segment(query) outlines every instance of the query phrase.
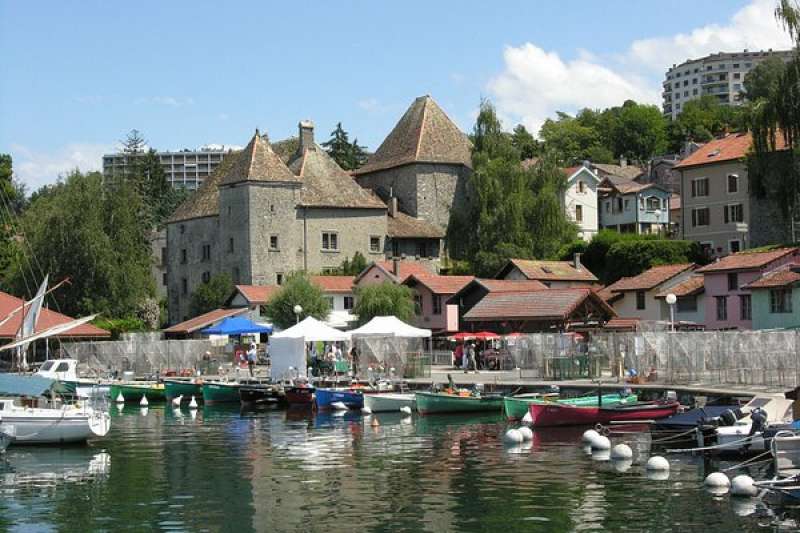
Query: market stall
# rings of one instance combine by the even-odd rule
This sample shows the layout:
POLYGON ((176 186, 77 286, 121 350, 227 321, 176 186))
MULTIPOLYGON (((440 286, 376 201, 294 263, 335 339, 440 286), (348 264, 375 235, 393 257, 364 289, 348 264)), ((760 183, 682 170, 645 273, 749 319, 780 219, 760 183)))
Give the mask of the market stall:
POLYGON ((431 337, 432 332, 427 329, 416 328, 392 316, 375 317, 366 324, 350 332, 355 348, 354 373, 360 377, 370 379, 378 377, 420 377, 428 375, 430 371, 430 357, 425 354, 423 340, 431 337))
POLYGON ((307 317, 294 326, 270 337, 270 354, 272 366, 271 375, 274 381, 289 379, 300 376, 307 377, 307 366, 306 343, 323 342, 345 342, 350 340, 350 334, 332 328, 312 317, 307 317))

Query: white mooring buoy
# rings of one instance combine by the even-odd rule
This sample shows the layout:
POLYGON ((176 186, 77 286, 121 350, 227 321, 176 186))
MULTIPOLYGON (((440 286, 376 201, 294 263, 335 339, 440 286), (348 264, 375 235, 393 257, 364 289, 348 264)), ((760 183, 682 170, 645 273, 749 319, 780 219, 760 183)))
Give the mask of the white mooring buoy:
POLYGON ((724 494, 730 487, 730 480, 723 472, 715 472, 705 477, 704 484, 713 494, 724 494))
POLYGON ((332 408, 338 411, 343 411, 348 409, 348 407, 343 402, 337 401, 339 402, 333 402, 331 405, 332 408))
POLYGON ((145 395, 143 395, 140 401, 140 406, 145 407, 147 407, 149 404, 145 393, 145 395))
POLYGON ((626 444, 617 444, 612 448, 611 453, 611 459, 616 460, 628 460, 632 459, 633 455, 632 449, 626 444))
POLYGON ((584 432, 582 436, 582 442, 585 443, 592 443, 590 442, 600 434, 597 431, 593 429, 589 429, 584 432))
POLYGON ((646 465, 646 469, 656 471, 669 471, 670 467, 669 461, 665 458, 661 456, 653 456, 648 459, 646 465))
POLYGON ((116 403, 124 403, 125 401, 124 397, 120 391, 116 399, 116 403))
POLYGON ((590 443, 592 450, 610 450, 611 446, 611 443, 609 438, 603 435, 599 435, 593 439, 590 443))
POLYGON ((523 417, 522 416, 521 422, 526 425, 532 425, 533 423, 533 419, 529 411, 527 411, 523 417))
POLYGON ((179 396, 172 399, 172 405, 176 407, 180 407, 183 397, 183 395, 179 395, 179 396))
POLYGON ((528 427, 526 426, 522 426, 517 430, 522 434, 524 441, 529 441, 533 439, 533 431, 528 427))
POLYGON ((749 497, 756 496, 758 492, 757 488, 754 484, 753 478, 747 475, 738 475, 731 480, 731 486, 730 491, 732 496, 742 496, 749 497))
POLYGON ((195 410, 198 408, 198 404, 194 395, 192 395, 189 405, 189 407, 191 410, 195 410))
POLYGON ((521 432, 517 429, 510 429, 504 434, 503 439, 506 444, 513 445, 517 445, 523 442, 524 438, 521 432))
POLYGON ((362 414, 363 414, 367 415, 372 414, 372 410, 370 407, 364 406, 361 410, 362 414))

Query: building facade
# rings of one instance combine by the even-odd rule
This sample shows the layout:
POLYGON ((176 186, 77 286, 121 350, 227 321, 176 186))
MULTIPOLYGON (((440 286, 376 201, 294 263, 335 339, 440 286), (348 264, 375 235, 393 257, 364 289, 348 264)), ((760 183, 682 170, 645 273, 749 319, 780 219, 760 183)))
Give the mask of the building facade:
POLYGON ((532 280, 537 281, 550 288, 594 287, 600 284, 598 278, 584 266, 580 263, 580 254, 576 254, 574 261, 557 261, 514 259, 509 260, 495 276, 495 279, 515 281, 532 280))
POLYGON ((660 292, 685 281, 692 275, 695 265, 691 264, 676 264, 652 267, 638 275, 620 280, 602 290, 600 294, 614 309, 620 317, 652 321, 664 321, 670 319, 669 309, 664 307, 663 302, 658 299, 660 292))
POLYGON ((775 51, 771 49, 766 51, 753 51, 745 50, 741 52, 712 54, 698 59, 690 60, 678 65, 674 65, 667 70, 666 77, 662 84, 663 112, 665 116, 675 120, 686 103, 706 95, 714 96, 724 105, 739 105, 742 101, 743 82, 746 74, 761 62, 770 57, 778 57, 787 62, 793 57, 793 51, 775 51))
POLYGON ((600 225, 605 229, 613 229, 622 233, 651 234, 665 234, 669 232, 670 200, 670 192, 658 185, 652 183, 642 184, 635 181, 618 178, 606 177, 600 185, 600 198, 599 202, 600 216, 600 225))
MULTIPOLYGON (((213 173, 227 155, 232 154, 232 148, 209 146, 193 151, 189 150, 157 152, 156 154, 164 171, 167 181, 174 187, 194 191, 213 173)), ((123 176, 126 170, 130 155, 122 153, 103 155, 103 172, 105 177, 123 176)))
POLYGON ((411 275, 403 283, 414 291, 415 311, 414 325, 421 328, 430 329, 435 333, 450 333, 459 331, 459 310, 457 305, 448 304, 449 299, 467 285, 474 280, 474 276, 411 275))
POLYGON ((784 329, 788 328, 797 329, 800 325, 800 263, 794 262, 782 266, 763 275, 758 279, 744 287, 751 291, 753 315, 752 329, 784 329))
POLYGON ((567 186, 562 198, 562 203, 567 215, 578 227, 578 236, 585 241, 590 241, 599 230, 598 203, 598 187, 600 180, 596 174, 589 168, 585 166, 579 166, 566 169, 567 179, 567 186))

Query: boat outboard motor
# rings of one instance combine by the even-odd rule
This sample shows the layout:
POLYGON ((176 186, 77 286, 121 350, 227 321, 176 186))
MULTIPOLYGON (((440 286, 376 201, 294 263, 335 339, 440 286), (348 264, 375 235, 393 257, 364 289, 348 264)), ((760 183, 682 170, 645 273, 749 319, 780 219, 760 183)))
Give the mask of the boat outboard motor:
POLYGON ((751 421, 751 428, 749 434, 751 436, 757 433, 762 431, 766 426, 767 418, 767 414, 762 408, 757 408, 752 411, 750 415, 751 421))

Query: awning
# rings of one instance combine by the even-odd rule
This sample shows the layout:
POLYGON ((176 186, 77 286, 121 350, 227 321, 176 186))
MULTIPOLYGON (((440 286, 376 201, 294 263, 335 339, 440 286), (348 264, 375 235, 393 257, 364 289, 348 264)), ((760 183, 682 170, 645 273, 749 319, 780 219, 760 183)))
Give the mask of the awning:
POLYGON ((431 330, 417 328, 410 325, 393 316, 381 316, 375 317, 366 324, 356 329, 349 331, 349 334, 353 336, 383 336, 409 338, 426 338, 431 337, 431 330))
POLYGON ((39 376, 33 376, 9 374, 0 374, 0 396, 20 396, 35 397, 42 396, 52 388, 55 383, 55 380, 39 376))
POLYGON ((290 338, 302 338, 306 342, 328 341, 329 342, 350 340, 350 334, 337 330, 326 325, 313 317, 309 316, 294 326, 274 335, 271 339, 290 338))
POLYGON ((207 335, 235 335, 258 334, 262 333, 267 334, 273 333, 271 327, 257 324, 245 317, 237 316, 225 318, 218 325, 201 330, 201 333, 207 335))

